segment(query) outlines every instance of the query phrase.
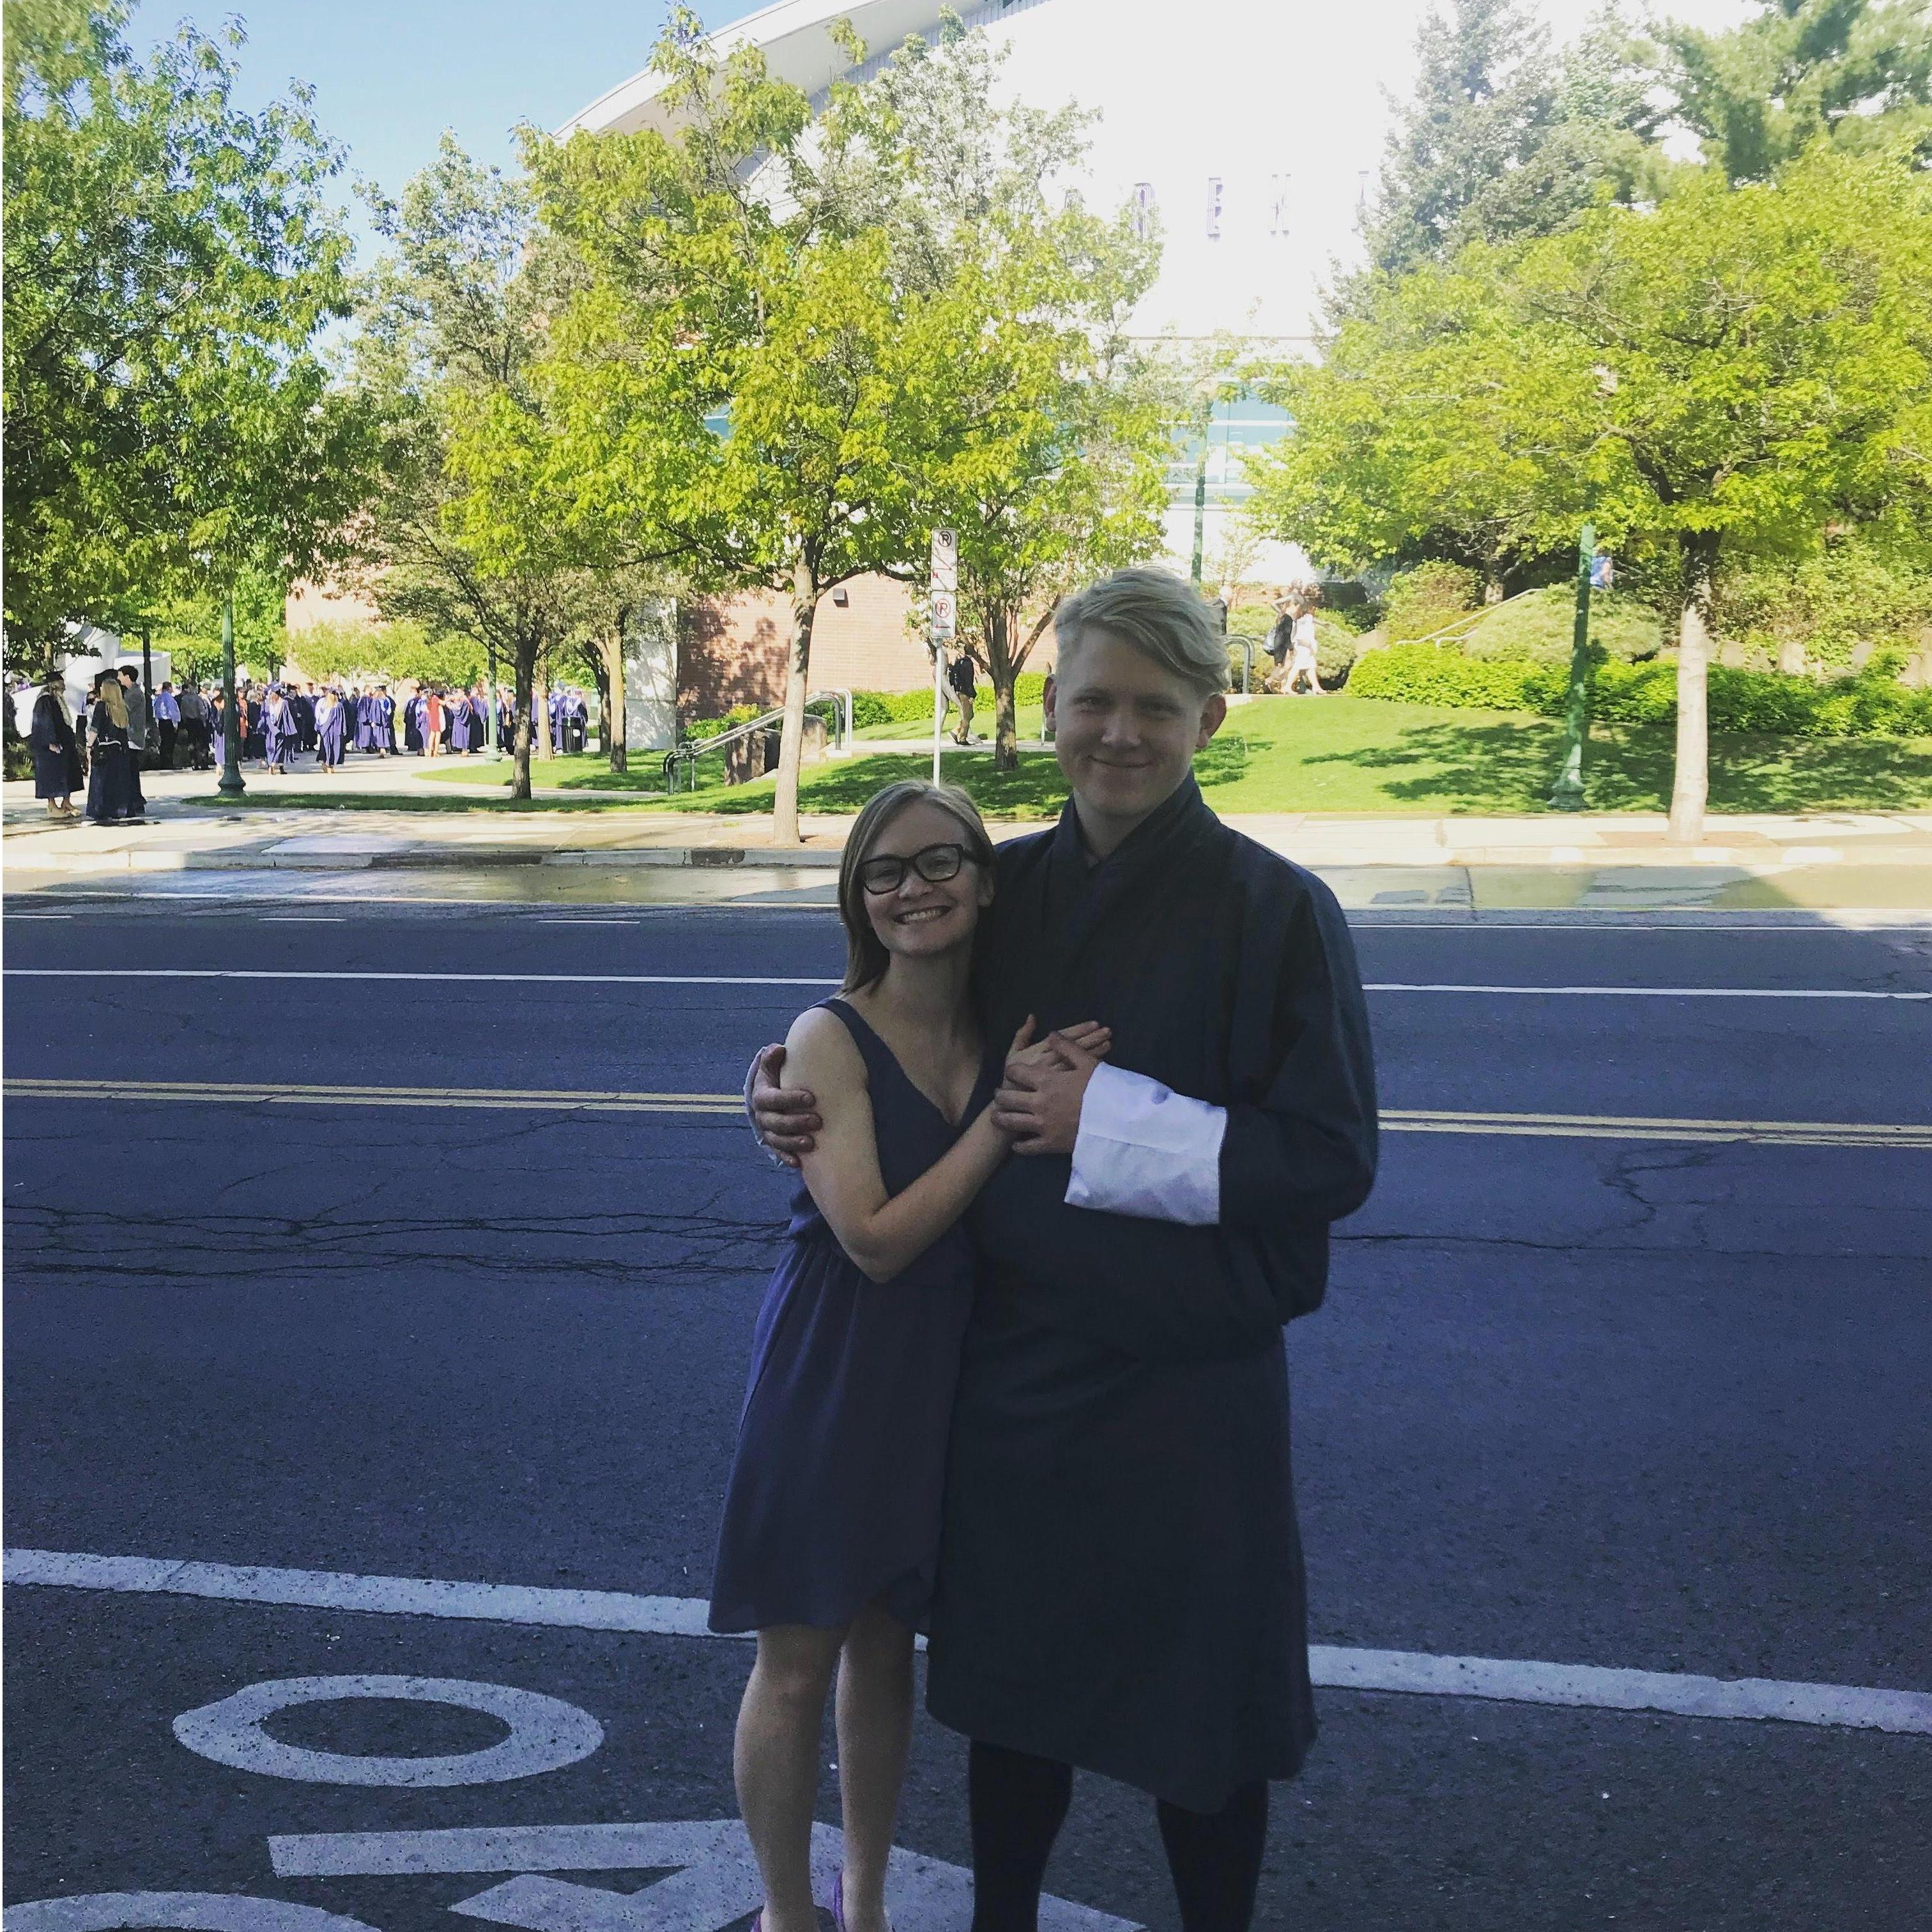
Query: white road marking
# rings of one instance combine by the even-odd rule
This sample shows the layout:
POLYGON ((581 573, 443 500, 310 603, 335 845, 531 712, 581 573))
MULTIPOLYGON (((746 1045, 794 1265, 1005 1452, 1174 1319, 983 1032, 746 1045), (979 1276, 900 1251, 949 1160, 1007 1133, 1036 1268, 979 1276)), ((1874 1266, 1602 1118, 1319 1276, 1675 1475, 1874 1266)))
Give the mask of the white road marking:
POLYGON ((840 985, 839 979, 790 976, 724 976, 562 973, 486 973, 270 969, 8 968, 7 976, 26 977, 354 982, 394 982, 442 983, 712 986, 817 987, 840 985))
POLYGON ((311 1906, 236 1894, 132 1891, 80 1894, 10 1904, 4 1913, 4 1932, 118 1932, 118 1928, 176 1928, 176 1932, 373 1932, 363 1922, 311 1906))
MULTIPOLYGON (((531 1874, 578 1870, 700 1868, 753 1868, 748 1840, 738 1820, 625 1822, 278 1835, 268 1840, 273 1870, 281 1877, 309 1877, 502 1872, 531 1874)), ((545 1878, 523 1876, 453 1906, 456 1912, 544 1932, 607 1926, 668 1932, 674 1924, 709 1932, 763 1901, 756 1895, 737 1912, 714 1904, 709 1922, 679 1910, 692 1903, 692 1889, 668 1880, 626 1897, 545 1878), (629 1915, 648 1903, 654 1915, 645 1919, 629 1915)), ((973 1912, 970 1873, 948 1863, 895 1847, 889 1858, 889 1900, 894 1923, 904 1932, 967 1932, 973 1912)), ((1041 1900, 1041 1932, 1131 1932, 1128 1921, 1051 1896, 1041 1900)), ((814 1823, 811 1862, 816 1888, 823 1896, 842 1860, 842 1836, 835 1827, 814 1823)))
POLYGON ((1766 1000, 1845 1000, 1932 1001, 1932 990, 1904 991, 1835 988, 1754 988, 1606 986, 1367 982, 1364 989, 1368 992, 1485 995, 1598 996, 1682 999, 1704 998, 1766 1000))
POLYGON ((258 915, 258 922, 271 923, 346 923, 345 916, 286 915, 258 915))
POLYGON ((178 1742, 211 1761, 255 1773, 304 1782, 367 1786, 438 1788, 503 1782, 557 1769, 593 1754, 603 1742, 603 1728, 589 1713, 560 1699, 512 1687, 462 1679, 364 1675, 295 1678, 262 1682, 176 1718, 172 1727, 178 1742), (310 1702, 373 1699, 440 1703, 488 1713, 510 1726, 510 1736, 478 1750, 442 1756, 387 1756, 334 1753, 290 1745, 268 1736, 264 1721, 282 1709, 310 1702))
MULTIPOLYGON (((178 1594, 392 1614, 406 1614, 677 1636, 710 1637, 704 1600, 104 1556, 16 1548, 4 1553, 7 1583, 178 1594)), ((1932 1736, 1932 1692, 1621 1670, 1523 1660, 1472 1658, 1315 1646, 1310 1650, 1315 1682, 1330 1688, 1474 1696, 1507 1701, 1653 1711, 1696 1717, 1765 1719, 1932 1736)))
MULTIPOLYGON (((490 973, 302 969, 103 968, 82 966, 71 968, 5 968, 7 976, 85 979, 189 980, 475 984, 646 985, 700 986, 836 986, 838 979, 794 976, 701 975, 561 973, 490 973)), ((1364 990, 1372 993, 1561 997, 1587 996, 1682 999, 1825 1000, 1932 1001, 1932 989, 1912 991, 1840 988, 1754 988, 1609 986, 1367 982, 1364 990)))

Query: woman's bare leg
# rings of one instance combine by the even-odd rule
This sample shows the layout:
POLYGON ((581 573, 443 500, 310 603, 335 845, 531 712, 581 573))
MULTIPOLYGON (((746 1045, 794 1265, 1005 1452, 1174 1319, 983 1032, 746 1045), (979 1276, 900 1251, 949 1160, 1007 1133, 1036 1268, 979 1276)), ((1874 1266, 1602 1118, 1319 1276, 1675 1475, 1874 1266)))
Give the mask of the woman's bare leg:
POLYGON ((914 1708, 913 1632, 875 1603, 860 1615, 846 1638, 838 1672, 837 1718, 844 1831, 844 1903, 849 1932, 885 1932, 884 1885, 908 1754, 914 1708))
POLYGON ((809 1874, 810 1840, 824 1707, 845 1632, 782 1625, 758 1633, 758 1655, 742 1703, 734 1739, 734 1774, 740 1808, 766 1890, 763 1932, 818 1932, 809 1874))

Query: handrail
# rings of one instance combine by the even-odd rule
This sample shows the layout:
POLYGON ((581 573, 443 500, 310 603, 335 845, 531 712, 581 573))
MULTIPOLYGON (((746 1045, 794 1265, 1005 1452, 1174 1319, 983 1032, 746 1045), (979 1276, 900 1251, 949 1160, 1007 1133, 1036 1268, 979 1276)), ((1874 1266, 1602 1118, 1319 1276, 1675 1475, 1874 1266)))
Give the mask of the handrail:
MULTIPOLYGON (((783 706, 705 740, 682 741, 665 754, 662 764, 668 792, 676 790, 676 767, 681 759, 690 781, 688 789, 696 790, 695 763, 698 758, 746 740, 784 718, 783 706)), ((835 698, 842 701, 843 727, 838 749, 840 756, 850 754, 853 728, 853 693, 848 689, 842 688, 812 694, 806 700, 807 706, 835 698)))
POLYGON ((1241 690, 1244 695, 1250 694, 1250 688, 1256 650, 1256 643, 1253 639, 1240 634, 1228 634, 1227 641, 1232 644, 1238 644, 1244 654, 1241 690))
POLYGON ((1490 604, 1485 604, 1474 610, 1461 614, 1453 622, 1424 637, 1408 641, 1416 643, 1436 643, 1448 638, 1450 633, 1461 630, 1466 626, 1474 627, 1492 613, 1533 593, 1534 590, 1542 586, 1533 586, 1490 604))

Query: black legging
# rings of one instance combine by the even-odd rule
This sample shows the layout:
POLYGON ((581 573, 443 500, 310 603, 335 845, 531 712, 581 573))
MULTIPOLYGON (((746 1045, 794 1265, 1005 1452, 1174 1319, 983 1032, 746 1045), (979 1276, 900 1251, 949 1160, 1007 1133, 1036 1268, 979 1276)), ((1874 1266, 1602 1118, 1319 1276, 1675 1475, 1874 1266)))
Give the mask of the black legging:
MULTIPOLYGON (((1036 1932, 1040 1892, 1048 1859, 1071 1802, 1071 1766, 975 1741, 969 1754, 969 1800, 975 1898, 972 1932, 1036 1932)), ((1240 1787, 1217 1813, 1198 1814, 1162 1799, 1157 1804, 1159 1824, 1180 1908, 1183 1932, 1247 1932, 1252 1916, 1266 1836, 1270 1795, 1265 1780, 1240 1787)))

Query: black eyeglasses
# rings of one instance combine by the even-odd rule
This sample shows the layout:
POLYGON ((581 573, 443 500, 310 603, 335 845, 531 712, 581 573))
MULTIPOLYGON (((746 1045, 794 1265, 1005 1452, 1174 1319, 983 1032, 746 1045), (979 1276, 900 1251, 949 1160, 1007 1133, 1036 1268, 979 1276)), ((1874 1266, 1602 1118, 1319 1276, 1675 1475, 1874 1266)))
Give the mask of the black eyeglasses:
POLYGON ((909 866, 922 879, 932 883, 944 882, 956 877, 970 856, 965 848, 958 843, 948 842, 926 847, 910 857, 881 855, 864 860, 857 870, 861 887, 869 894, 880 896, 899 890, 909 866))

